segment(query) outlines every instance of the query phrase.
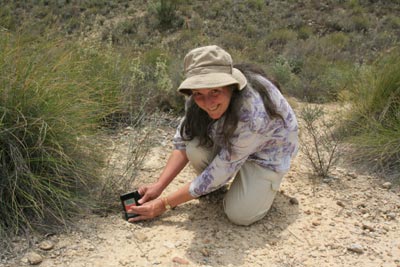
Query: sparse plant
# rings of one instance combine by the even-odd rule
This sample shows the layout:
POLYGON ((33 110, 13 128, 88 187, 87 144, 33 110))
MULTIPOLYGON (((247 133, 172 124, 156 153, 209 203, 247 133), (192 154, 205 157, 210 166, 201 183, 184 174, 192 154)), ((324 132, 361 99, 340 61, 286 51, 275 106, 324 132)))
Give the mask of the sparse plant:
MULTIPOLYGON (((107 164, 104 168, 104 174, 102 178, 101 186, 94 193, 97 199, 101 200, 102 205, 97 206, 97 210, 105 210, 114 204, 117 195, 127 192, 132 189, 134 182, 153 143, 151 138, 151 134, 159 125, 159 116, 157 112, 152 115, 144 113, 144 108, 141 108, 142 113, 138 115, 136 122, 125 130, 128 138, 124 139, 128 142, 117 145, 113 144, 111 150, 108 154, 107 164)), ((109 143, 108 139, 105 143, 109 143)))
POLYGON ((336 133, 334 128, 335 124, 335 120, 329 120, 326 118, 326 114, 324 110, 321 106, 311 105, 307 105, 300 111, 300 117, 302 121, 300 138, 301 144, 301 150, 310 163, 313 171, 317 177, 328 178, 332 167, 336 163, 339 158, 339 154, 338 147, 341 141, 341 137, 336 133))

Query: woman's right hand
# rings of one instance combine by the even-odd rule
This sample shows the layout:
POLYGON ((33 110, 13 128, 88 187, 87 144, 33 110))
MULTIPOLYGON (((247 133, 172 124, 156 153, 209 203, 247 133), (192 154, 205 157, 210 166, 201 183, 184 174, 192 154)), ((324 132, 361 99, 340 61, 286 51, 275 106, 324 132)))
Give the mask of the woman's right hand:
POLYGON ((155 183, 147 185, 141 186, 138 190, 139 194, 143 197, 138 201, 140 204, 143 204, 154 199, 158 198, 161 194, 164 189, 160 183, 159 182, 155 182, 155 183))

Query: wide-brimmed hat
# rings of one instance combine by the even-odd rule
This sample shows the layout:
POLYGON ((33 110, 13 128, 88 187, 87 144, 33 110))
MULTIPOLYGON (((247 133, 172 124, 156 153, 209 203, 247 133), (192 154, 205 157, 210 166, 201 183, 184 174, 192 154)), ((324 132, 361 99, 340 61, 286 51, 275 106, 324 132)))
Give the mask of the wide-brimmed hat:
POLYGON ((184 71, 186 79, 182 82, 178 88, 178 91, 186 95, 190 95, 191 93, 190 89, 198 89, 224 87, 230 85, 237 85, 239 90, 241 90, 247 85, 247 80, 241 71, 233 67, 233 63, 231 55, 221 48, 215 45, 196 48, 190 51, 184 58, 184 71))

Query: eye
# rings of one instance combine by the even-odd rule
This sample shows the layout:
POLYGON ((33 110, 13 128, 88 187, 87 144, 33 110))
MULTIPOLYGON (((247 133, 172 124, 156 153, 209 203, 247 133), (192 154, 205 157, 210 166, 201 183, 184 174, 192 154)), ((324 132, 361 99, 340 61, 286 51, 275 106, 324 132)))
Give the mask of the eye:
POLYGON ((193 99, 194 97, 195 99, 200 97, 202 95, 198 92, 192 92, 193 99))
POLYGON ((210 96, 211 96, 215 97, 220 95, 221 94, 221 90, 215 89, 214 89, 210 91, 210 96))

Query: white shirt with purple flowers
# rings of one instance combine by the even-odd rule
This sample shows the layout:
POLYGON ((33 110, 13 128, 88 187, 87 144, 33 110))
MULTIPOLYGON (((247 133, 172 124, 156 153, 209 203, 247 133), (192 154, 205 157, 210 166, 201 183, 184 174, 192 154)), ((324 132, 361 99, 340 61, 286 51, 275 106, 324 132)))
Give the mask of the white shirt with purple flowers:
MULTIPOLYGON (((271 118, 266 112, 261 98, 258 92, 249 85, 247 90, 242 92, 243 104, 239 113, 239 120, 238 125, 231 140, 232 148, 231 154, 226 148, 222 147, 216 156, 204 171, 191 182, 190 189, 190 194, 195 197, 201 196, 217 189, 229 182, 240 168, 244 162, 251 161, 273 171, 283 173, 288 171, 290 167, 290 161, 296 154, 298 150, 298 123, 294 112, 286 100, 275 86, 269 81, 260 75, 255 76, 267 89, 274 104, 276 105, 278 113, 284 118, 284 122, 279 118, 271 118)), ((180 135, 180 126, 179 126, 174 137, 173 142, 176 150, 185 150, 185 143, 180 135)), ((222 125, 223 116, 217 122, 212 125, 209 133, 214 142, 218 137, 218 125, 222 125)))

